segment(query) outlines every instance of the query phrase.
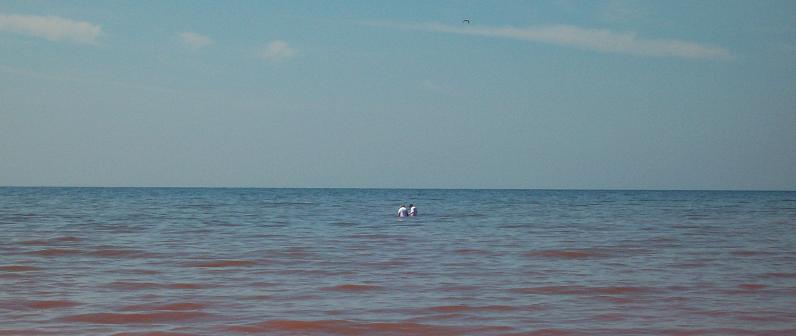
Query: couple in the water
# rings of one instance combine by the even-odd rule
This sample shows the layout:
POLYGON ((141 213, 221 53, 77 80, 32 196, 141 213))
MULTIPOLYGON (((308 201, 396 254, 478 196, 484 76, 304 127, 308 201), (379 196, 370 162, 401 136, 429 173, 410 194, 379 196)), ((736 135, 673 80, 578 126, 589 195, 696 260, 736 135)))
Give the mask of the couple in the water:
POLYGON ((416 216, 417 212, 416 207, 412 204, 410 204, 408 209, 404 204, 401 204, 400 208, 398 209, 397 216, 400 217, 416 216))

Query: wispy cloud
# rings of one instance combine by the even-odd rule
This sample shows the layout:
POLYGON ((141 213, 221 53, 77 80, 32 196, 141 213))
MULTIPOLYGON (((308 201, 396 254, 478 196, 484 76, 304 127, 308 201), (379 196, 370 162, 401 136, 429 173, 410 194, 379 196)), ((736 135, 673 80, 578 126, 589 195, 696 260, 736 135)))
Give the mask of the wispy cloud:
POLYGON ((643 20, 648 20, 648 18, 645 11, 642 11, 640 7, 641 3, 635 1, 623 0, 609 0, 611 1, 601 2, 597 10, 597 17, 603 21, 620 23, 643 20))
POLYGON ((101 27, 97 25, 84 21, 78 21, 56 16, 36 16, 34 15, 0 14, 0 31, 5 31, 43 38, 52 41, 66 41, 91 44, 96 44, 99 37, 102 33, 101 27))
POLYGON ((146 84, 139 84, 116 80, 108 80, 71 75, 55 74, 47 74, 33 70, 8 66, 0 64, 0 73, 6 73, 14 75, 21 76, 42 80, 79 83, 93 85, 100 85, 106 87, 110 85, 128 89, 142 90, 147 91, 172 94, 181 92, 170 88, 146 84))
POLYGON ((789 53, 796 53, 796 44, 792 43, 784 42, 780 42, 782 43, 775 44, 774 47, 777 50, 789 53))
POLYGON ((215 42, 207 36, 192 32, 184 32, 179 34, 179 38, 180 38, 182 42, 189 46, 191 49, 196 50, 212 45, 215 42))
POLYGON ((423 90, 434 93, 438 94, 449 95, 454 95, 454 90, 448 85, 426 79, 419 83, 419 87, 423 90))
POLYGON ((262 49, 259 56, 267 61, 272 62, 279 62, 287 60, 297 55, 297 50, 289 46, 286 42, 280 40, 276 40, 271 42, 262 49))
POLYGON ((707 59, 732 59, 732 54, 724 48, 693 42, 674 39, 656 39, 640 37, 634 32, 617 32, 606 29, 598 29, 584 28, 568 25, 561 25, 518 27, 464 26, 457 26, 434 23, 402 23, 380 22, 368 24, 378 26, 411 30, 479 36, 497 38, 506 38, 538 43, 545 43, 574 48, 604 52, 666 57, 696 58, 707 59))

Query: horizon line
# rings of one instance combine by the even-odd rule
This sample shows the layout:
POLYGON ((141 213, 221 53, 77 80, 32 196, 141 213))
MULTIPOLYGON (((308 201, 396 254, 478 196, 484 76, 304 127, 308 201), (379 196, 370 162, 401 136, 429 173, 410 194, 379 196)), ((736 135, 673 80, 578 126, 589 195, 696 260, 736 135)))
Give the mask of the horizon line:
POLYGON ((387 190, 492 190, 559 191, 704 191, 727 192, 796 192, 796 189, 732 189, 710 188, 696 188, 692 189, 686 188, 565 188, 561 187, 547 188, 526 188, 522 187, 512 188, 486 187, 481 188, 469 187, 285 187, 266 187, 232 186, 85 186, 65 185, 61 186, 55 185, 0 185, 0 188, 85 188, 101 189, 103 188, 110 189, 340 189, 359 190, 376 190, 380 189, 387 190))

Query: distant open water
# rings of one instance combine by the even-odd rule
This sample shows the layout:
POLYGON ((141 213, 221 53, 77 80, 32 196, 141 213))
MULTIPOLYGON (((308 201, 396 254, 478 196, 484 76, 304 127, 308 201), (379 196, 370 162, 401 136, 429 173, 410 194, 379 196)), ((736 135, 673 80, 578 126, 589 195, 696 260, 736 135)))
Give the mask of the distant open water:
POLYGON ((82 188, 0 188, 0 335, 658 335, 796 335, 796 192, 466 190, 82 188), (393 215, 401 203, 416 203, 420 217, 399 219, 393 215))

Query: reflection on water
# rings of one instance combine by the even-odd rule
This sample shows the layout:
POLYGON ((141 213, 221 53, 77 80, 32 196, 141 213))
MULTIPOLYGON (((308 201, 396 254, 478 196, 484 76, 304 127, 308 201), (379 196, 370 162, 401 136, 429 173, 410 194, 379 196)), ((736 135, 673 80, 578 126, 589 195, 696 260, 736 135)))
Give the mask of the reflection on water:
POLYGON ((0 188, 0 335, 208 335, 231 334, 306 335, 796 335, 796 193, 778 192, 411 190, 74 188, 0 188), (397 219, 392 215, 400 202, 418 204, 422 217, 397 219))

